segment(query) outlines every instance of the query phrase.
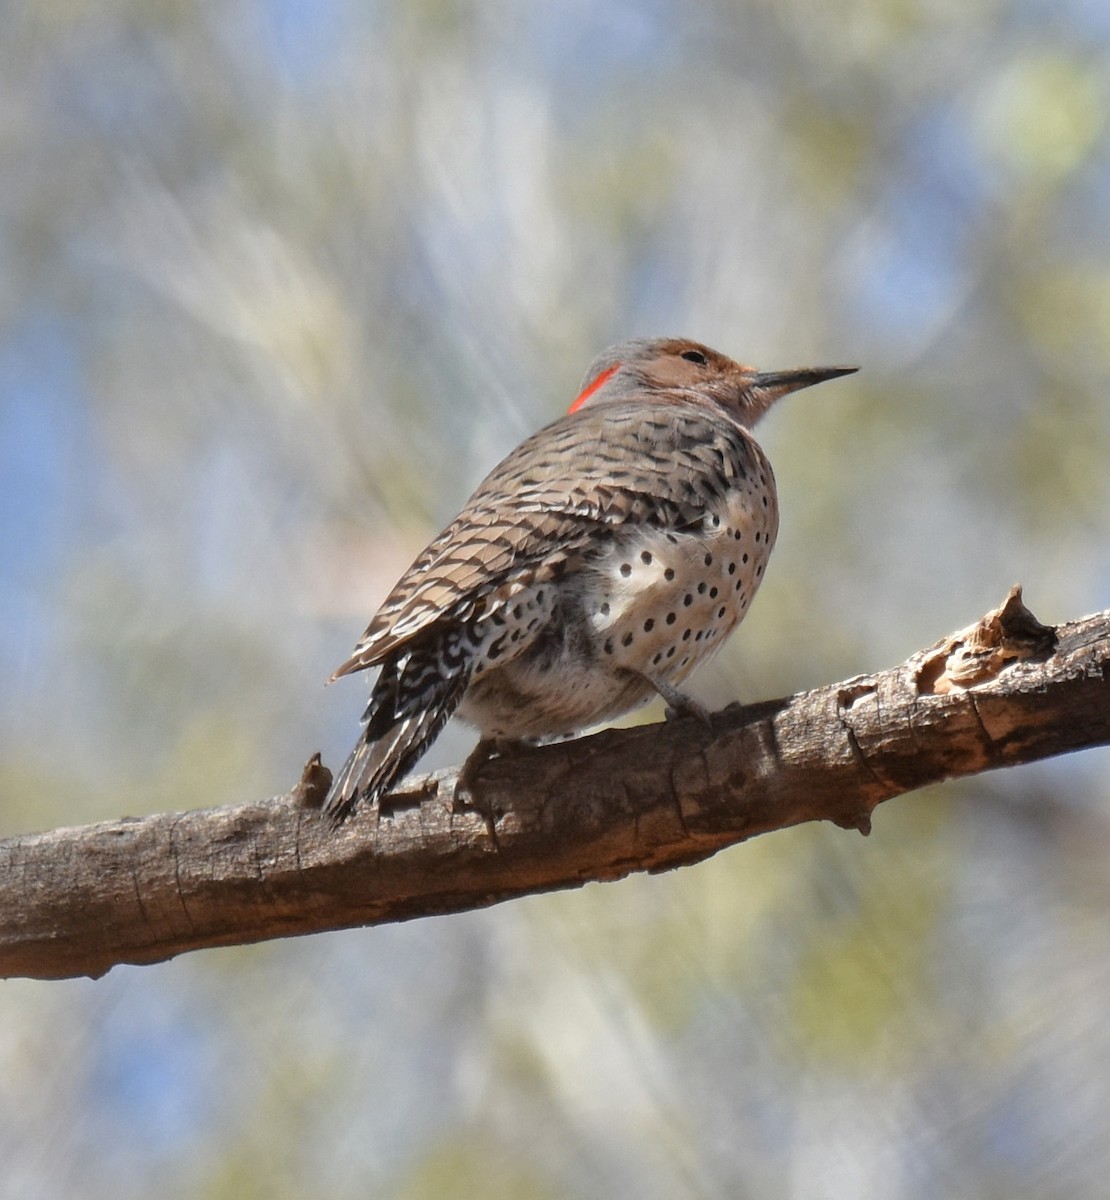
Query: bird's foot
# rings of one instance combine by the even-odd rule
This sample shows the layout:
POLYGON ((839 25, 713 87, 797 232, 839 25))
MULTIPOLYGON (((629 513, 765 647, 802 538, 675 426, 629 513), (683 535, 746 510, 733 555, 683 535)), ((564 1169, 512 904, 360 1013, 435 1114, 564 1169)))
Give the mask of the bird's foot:
POLYGON ((498 754, 498 741, 494 738, 481 738, 464 762, 457 775, 453 798, 453 809, 458 812, 467 807, 475 807, 475 784, 482 768, 488 760, 498 754))
POLYGON ((706 707, 665 681, 647 677, 652 686, 666 702, 665 716, 668 721, 689 717, 696 718, 709 728, 712 724, 711 714, 706 707))
POLYGON ((497 844, 495 816, 490 807, 481 803, 477 786, 478 778, 484 765, 493 757, 499 757, 521 744, 513 739, 493 737, 480 739, 461 767, 456 780, 452 802, 452 812, 459 813, 469 810, 476 811, 483 817, 492 840, 497 844))

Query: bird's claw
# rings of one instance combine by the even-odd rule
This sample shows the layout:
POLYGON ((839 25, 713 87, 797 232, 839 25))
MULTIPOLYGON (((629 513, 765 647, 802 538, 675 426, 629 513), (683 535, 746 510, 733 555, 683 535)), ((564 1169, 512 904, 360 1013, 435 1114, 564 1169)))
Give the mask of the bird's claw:
POLYGON ((707 727, 712 727, 712 715, 706 707, 665 681, 648 678, 653 687, 666 702, 665 718, 669 721, 690 717, 696 718, 707 727))

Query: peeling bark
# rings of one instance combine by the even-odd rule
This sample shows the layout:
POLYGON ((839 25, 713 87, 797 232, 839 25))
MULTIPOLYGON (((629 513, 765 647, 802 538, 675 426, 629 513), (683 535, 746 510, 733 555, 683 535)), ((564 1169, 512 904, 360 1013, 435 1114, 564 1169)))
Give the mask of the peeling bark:
POLYGON ((1015 588, 999 610, 887 671, 760 704, 725 708, 707 725, 696 719, 618 730, 488 761, 477 774, 474 808, 455 805, 452 772, 412 780, 384 812, 363 811, 337 831, 318 810, 331 777, 315 756, 290 794, 259 804, 105 822, 0 841, 0 977, 99 976, 118 963, 154 963, 187 951, 483 907, 512 897, 692 863, 760 833, 822 818, 866 834, 878 803, 927 784, 1110 742, 1110 611, 1052 628, 1037 623, 1015 588))

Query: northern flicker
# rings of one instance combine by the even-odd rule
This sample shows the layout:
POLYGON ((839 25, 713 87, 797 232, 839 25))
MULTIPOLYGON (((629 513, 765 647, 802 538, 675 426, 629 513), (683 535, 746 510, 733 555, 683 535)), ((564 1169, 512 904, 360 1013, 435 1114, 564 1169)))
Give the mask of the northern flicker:
POLYGON ((480 731, 479 756, 498 743, 571 734, 622 715, 660 693, 678 711, 699 711, 678 688, 692 671, 717 650, 745 615, 762 578, 778 529, 778 503, 772 468, 750 430, 780 396, 856 370, 837 366, 761 373, 689 339, 666 338, 623 342, 595 359, 568 414, 528 438, 491 471, 452 522, 424 550, 392 590, 350 657, 331 678, 380 665, 359 742, 334 781, 325 808, 338 823, 362 802, 375 802, 412 768, 454 713, 480 731))

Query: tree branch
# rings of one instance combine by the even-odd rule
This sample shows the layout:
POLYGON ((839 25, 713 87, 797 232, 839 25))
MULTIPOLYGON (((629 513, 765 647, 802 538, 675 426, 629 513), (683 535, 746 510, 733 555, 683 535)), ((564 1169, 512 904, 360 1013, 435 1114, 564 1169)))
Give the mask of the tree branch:
POLYGON ((760 833, 822 818, 867 834, 873 809, 883 801, 927 784, 1110 742, 1110 610, 1052 629, 1036 622, 1015 588, 1001 608, 890 670, 770 702, 722 710, 708 726, 695 719, 609 732, 492 760, 481 769, 474 808, 453 806, 454 774, 418 778, 393 797, 390 811, 363 811, 337 831, 317 810, 330 779, 315 757, 292 793, 266 803, 100 823, 0 841, 0 976, 98 976, 117 963, 154 963, 191 950, 478 908, 517 896, 691 863, 760 833))

